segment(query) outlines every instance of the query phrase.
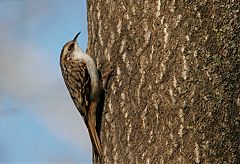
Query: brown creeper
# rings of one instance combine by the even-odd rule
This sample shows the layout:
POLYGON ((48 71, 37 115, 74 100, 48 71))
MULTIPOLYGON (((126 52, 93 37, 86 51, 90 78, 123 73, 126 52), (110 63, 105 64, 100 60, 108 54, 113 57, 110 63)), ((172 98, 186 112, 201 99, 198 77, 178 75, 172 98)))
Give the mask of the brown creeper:
POLYGON ((92 144, 93 148, 95 154, 101 157, 102 153, 102 149, 99 138, 96 131, 96 112, 97 106, 99 99, 99 94, 100 90, 99 85, 99 78, 98 71, 95 64, 94 60, 88 55, 81 50, 77 43, 77 38, 80 33, 78 33, 73 40, 66 43, 62 49, 60 59, 60 64, 63 77, 66 85, 69 91, 71 97, 76 107, 80 113, 83 118, 88 129, 92 144))

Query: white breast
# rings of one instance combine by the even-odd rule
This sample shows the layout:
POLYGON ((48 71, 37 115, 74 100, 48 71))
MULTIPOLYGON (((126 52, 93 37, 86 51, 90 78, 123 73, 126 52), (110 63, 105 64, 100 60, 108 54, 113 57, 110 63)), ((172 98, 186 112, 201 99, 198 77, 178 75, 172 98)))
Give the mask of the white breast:
POLYGON ((88 72, 90 76, 91 80, 91 88, 92 86, 91 98, 92 98, 98 94, 99 90, 99 86, 98 84, 99 80, 98 71, 96 67, 96 65, 94 61, 90 56, 83 52, 79 46, 77 46, 79 45, 75 46, 73 53, 73 58, 76 59, 80 60, 81 63, 81 61, 86 63, 87 65, 88 72))

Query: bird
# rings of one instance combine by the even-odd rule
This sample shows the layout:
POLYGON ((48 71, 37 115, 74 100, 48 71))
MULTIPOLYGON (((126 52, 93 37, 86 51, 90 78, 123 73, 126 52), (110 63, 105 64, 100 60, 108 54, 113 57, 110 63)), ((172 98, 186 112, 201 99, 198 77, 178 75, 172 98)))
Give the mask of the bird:
POLYGON ((98 135, 96 131, 96 112, 98 103, 100 99, 100 89, 98 69, 97 70, 96 64, 91 56, 82 51, 77 42, 77 39, 81 32, 79 32, 74 38, 74 39, 66 43, 63 47, 61 51, 60 60, 60 65, 63 78, 67 88, 74 103, 77 109, 82 116, 88 130, 92 145, 93 149, 93 153, 101 158, 102 154, 102 147, 98 135))

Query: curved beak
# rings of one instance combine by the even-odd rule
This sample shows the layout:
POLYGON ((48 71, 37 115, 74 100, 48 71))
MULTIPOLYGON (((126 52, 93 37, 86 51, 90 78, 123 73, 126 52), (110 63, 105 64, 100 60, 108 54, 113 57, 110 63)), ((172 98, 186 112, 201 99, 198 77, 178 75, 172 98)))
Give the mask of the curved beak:
POLYGON ((76 42, 78 37, 81 33, 80 31, 79 33, 77 33, 73 40, 75 42, 76 42))

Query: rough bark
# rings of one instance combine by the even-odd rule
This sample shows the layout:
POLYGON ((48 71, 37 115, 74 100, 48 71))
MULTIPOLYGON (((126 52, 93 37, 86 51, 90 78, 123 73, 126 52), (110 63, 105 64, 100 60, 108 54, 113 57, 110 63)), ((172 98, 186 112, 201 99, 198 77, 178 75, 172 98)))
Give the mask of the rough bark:
POLYGON ((115 75, 109 82, 101 124, 101 139, 104 151, 104 163, 236 163, 240 161, 240 67, 239 42, 239 1, 220 1, 214 0, 196 1, 188 0, 174 1, 158 0, 154 1, 146 0, 88 0, 88 21, 89 37, 88 52, 96 57, 99 68, 103 71, 111 65, 115 68, 115 75))

